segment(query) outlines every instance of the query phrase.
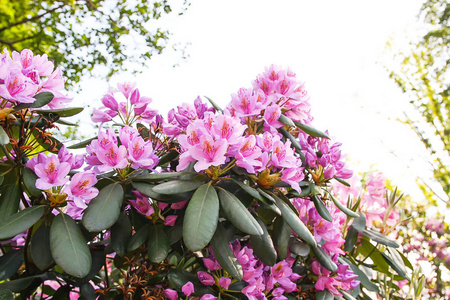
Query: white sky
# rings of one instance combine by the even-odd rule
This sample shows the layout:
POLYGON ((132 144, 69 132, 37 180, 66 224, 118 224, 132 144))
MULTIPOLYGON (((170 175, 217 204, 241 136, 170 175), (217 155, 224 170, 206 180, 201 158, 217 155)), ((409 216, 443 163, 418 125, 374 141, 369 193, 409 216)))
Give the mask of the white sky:
MULTIPOLYGON (((403 191, 422 197, 415 184, 415 175, 430 176, 423 147, 416 139, 414 133, 396 120, 402 113, 407 100, 389 77, 381 62, 390 59, 382 54, 390 37, 402 39, 416 28, 417 17, 422 0, 332 1, 281 0, 277 1, 255 0, 231 0, 225 1, 203 0, 192 0, 191 5, 184 15, 171 18, 166 21, 167 27, 173 34, 172 41, 192 44, 186 49, 191 58, 172 68, 180 54, 156 56, 148 64, 148 70, 134 78, 126 73, 113 77, 109 84, 113 86, 122 81, 137 81, 141 94, 152 98, 154 107, 164 113, 183 102, 191 102, 198 96, 208 96, 224 107, 230 99, 230 95, 242 87, 251 87, 252 80, 268 66, 274 64, 290 68, 304 81, 309 92, 315 128, 328 131, 340 142, 354 170, 361 172, 367 171, 371 168, 382 171, 403 191)), ((77 103, 77 97, 86 103, 100 103, 99 99, 107 90, 107 84, 98 80, 89 80, 80 86, 85 92, 75 98, 73 104, 77 103)))

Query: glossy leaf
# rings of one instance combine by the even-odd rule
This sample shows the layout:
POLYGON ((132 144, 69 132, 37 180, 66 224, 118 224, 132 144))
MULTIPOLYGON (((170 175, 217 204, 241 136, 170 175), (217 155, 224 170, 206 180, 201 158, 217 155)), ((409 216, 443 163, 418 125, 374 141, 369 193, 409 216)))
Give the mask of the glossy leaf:
POLYGON ((365 213, 359 212, 359 217, 353 219, 352 225, 358 232, 362 232, 365 230, 366 226, 366 218, 364 214, 365 213))
POLYGON ((262 235, 264 232, 257 220, 253 216, 237 197, 228 191, 220 188, 219 193, 219 198, 221 207, 230 222, 238 229, 248 234, 253 235, 262 235))
POLYGON ((288 131, 283 128, 279 128, 279 130, 285 138, 289 139, 290 140, 293 147, 297 149, 298 152, 301 152, 302 149, 300 144, 298 140, 299 139, 297 139, 291 135, 288 131))
POLYGON ((357 213, 351 210, 345 206, 343 204, 330 194, 330 196, 333 202, 338 208, 339 209, 345 214, 350 217, 355 218, 357 218, 361 216, 357 213))
POLYGON ((143 194, 153 199, 160 201, 170 203, 183 201, 179 197, 175 197, 172 195, 160 194, 153 191, 154 184, 152 184, 145 182, 132 182, 132 184, 133 188, 137 190, 143 194), (175 200, 179 199, 178 200, 180 201, 173 201, 175 200))
POLYGON ((345 180, 338 177, 334 177, 335 181, 336 179, 337 181, 345 186, 350 187, 351 185, 346 181, 345 180))
POLYGON ((118 220, 124 196, 124 191, 121 185, 117 183, 113 183, 101 189, 99 193, 89 204, 83 216, 82 221, 83 226, 90 232, 99 232, 110 227, 118 220))
POLYGON ((235 182, 237 184, 246 192, 251 196, 261 201, 265 201, 264 200, 259 192, 255 189, 242 182, 238 180, 232 179, 234 183, 235 182))
POLYGON ((288 251, 291 229, 287 223, 281 217, 277 217, 274 222, 273 228, 273 232, 272 236, 273 236, 274 243, 278 252, 278 255, 281 260, 285 259, 287 255, 288 251))
POLYGON ((289 247, 289 251, 294 254, 297 255, 304 257, 308 256, 310 253, 310 248, 307 244, 297 240, 293 242, 292 242, 289 247))
POLYGON ((277 253, 274 246, 273 241, 262 221, 261 220, 261 225, 264 231, 263 235, 250 235, 250 240, 254 254, 265 264, 268 266, 272 266, 276 263, 277 259, 277 253))
POLYGON ((14 293, 9 289, 0 289, 0 300, 14 300, 14 293))
POLYGON ((50 243, 50 227, 45 225, 41 225, 34 233, 31 240, 30 245, 30 250, 33 261, 40 270, 44 270, 50 266, 53 262, 53 258, 51 254, 50 243))
POLYGON ((165 182, 157 185, 152 188, 152 190, 156 193, 170 195, 183 193, 193 191, 200 187, 203 183, 195 181, 194 181, 173 180, 171 181, 165 182))
POLYGON ((25 167, 22 174, 23 176, 23 184, 26 190, 29 194, 30 196, 39 197, 42 193, 42 191, 35 186, 36 181, 38 178, 34 172, 30 169, 25 167))
POLYGON ((314 204, 317 211, 322 218, 329 222, 333 222, 333 221, 332 217, 322 200, 320 199, 315 195, 312 198, 314 204))
POLYGON ((276 205, 280 210, 283 218, 286 222, 297 235, 306 242, 312 246, 316 246, 317 244, 313 236, 309 230, 305 225, 299 218, 295 212, 282 200, 275 196, 276 205))
POLYGON ((383 257, 386 261, 397 273, 399 275, 404 278, 410 281, 409 277, 406 272, 406 268, 401 257, 397 254, 395 249, 391 249, 393 250, 388 252, 392 255, 390 256, 389 257, 386 253, 380 252, 383 257))
POLYGON ((13 237, 23 232, 28 229, 38 221, 43 215, 45 210, 43 206, 32 206, 21 211, 4 219, 0 224, 0 240, 8 239, 13 237))
POLYGON ((332 300, 334 299, 334 295, 326 289, 322 291, 317 291, 315 300, 332 300))
POLYGON ((331 258, 322 248, 316 247, 312 247, 312 250, 320 264, 330 271, 332 272, 336 272, 337 270, 337 265, 333 262, 331 258))
POLYGON ((344 251, 348 252, 352 251, 354 247, 356 244, 359 234, 359 232, 351 225, 348 230, 345 238, 344 251))
POLYGON ((5 145, 9 144, 10 140, 8 135, 3 128, 3 127, 0 126, 0 145, 5 145))
POLYGON ((217 194, 214 187, 208 182, 197 189, 189 202, 185 212, 183 227, 183 240, 189 250, 196 251, 200 250, 208 244, 215 232, 217 225, 219 214, 219 202, 217 194))
POLYGON ((23 249, 18 249, 20 250, 11 250, 5 253, 4 252, 2 256, 0 256, 0 281, 6 280, 16 273, 22 264, 24 259, 23 253, 23 249))
POLYGON ((39 108, 44 106, 51 102, 53 100, 54 96, 51 92, 42 92, 33 96, 36 100, 31 104, 31 108, 39 108))
POLYGON ((117 221, 111 228, 111 245, 114 251, 120 256, 124 256, 127 250, 128 241, 132 234, 132 227, 129 219, 125 212, 122 212, 119 217, 117 221))
POLYGON ((55 262, 67 273, 73 276, 81 278, 87 275, 91 269, 92 261, 90 250, 80 229, 72 218, 64 214, 61 213, 55 217, 51 226, 50 233, 50 247, 52 256, 55 262))
POLYGON ((84 108, 80 107, 77 107, 73 108, 63 108, 59 109, 41 110, 37 110, 34 112, 41 114, 56 114, 60 117, 70 117, 75 115, 83 111, 84 108))
POLYGON ((330 139, 328 135, 308 125, 294 121, 294 124, 300 129, 304 132, 311 136, 316 137, 321 137, 325 138, 330 139))
MULTIPOLYGON (((20 188, 18 183, 12 183, 14 184, 9 184, 2 186, 0 197, 0 229, 1 227, 2 220, 4 220, 8 217, 14 214, 18 211, 20 202, 21 194, 20 188)), ((0 236, 3 234, 0 232, 0 236)))
POLYGON ((157 225, 151 227, 149 232, 148 245, 148 257, 151 262, 156 263, 160 263, 166 258, 168 254, 170 249, 170 245, 169 240, 162 226, 157 225))
POLYGON ((143 245, 148 238, 151 224, 146 224, 137 230, 135 234, 131 236, 128 243, 127 250, 128 251, 133 251, 143 245))
POLYGON ((275 204, 276 202, 274 198, 275 197, 273 197, 269 194, 264 191, 260 188, 259 187, 255 190, 257 190, 259 194, 263 196, 263 200, 264 199, 270 200, 268 201, 270 202, 264 201, 263 202, 270 205, 271 204, 275 204))
POLYGON ((215 233, 211 241, 211 246, 215 257, 220 266, 224 269, 233 277, 238 280, 242 280, 243 276, 243 272, 242 267, 230 247, 229 240, 222 225, 223 224, 219 224, 215 233))
POLYGON ((278 121, 284 124, 289 126, 290 127, 295 127, 295 125, 293 121, 288 117, 284 115, 280 115, 279 119, 278 121))
POLYGON ((338 259, 349 265, 352 270, 359 277, 355 280, 359 280, 364 287, 369 290, 378 293, 380 292, 378 286, 373 283, 367 276, 364 272, 360 270, 357 266, 352 263, 347 259, 343 257, 341 257, 338 259))
POLYGON ((194 286, 194 294, 192 295, 201 296, 213 293, 213 292, 209 287, 205 287, 199 280, 195 275, 185 270, 176 269, 172 269, 167 276, 168 281, 169 283, 169 287, 178 291, 181 292, 182 287, 188 282, 192 282, 194 286))
POLYGON ((69 149, 77 149, 84 148, 88 145, 94 140, 98 138, 97 137, 94 137, 90 138, 81 142, 77 143, 67 147, 69 149))
POLYGON ((176 177, 180 176, 184 174, 184 172, 165 172, 163 173, 156 173, 143 175, 137 176, 132 178, 133 181, 144 181, 149 182, 160 181, 176 177))
POLYGON ((218 104, 213 101, 213 100, 206 96, 204 96, 216 110, 216 111, 220 112, 224 112, 223 111, 218 104))
POLYGON ((399 247, 399 245, 396 241, 392 240, 385 235, 379 232, 372 230, 366 229, 361 232, 364 236, 365 236, 376 242, 390 247, 397 248, 399 247))

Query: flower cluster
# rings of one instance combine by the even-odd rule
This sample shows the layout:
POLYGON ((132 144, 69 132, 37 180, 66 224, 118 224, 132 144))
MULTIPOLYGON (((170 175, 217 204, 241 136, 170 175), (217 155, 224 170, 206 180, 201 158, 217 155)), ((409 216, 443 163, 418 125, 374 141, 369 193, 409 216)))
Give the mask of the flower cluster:
POLYGON ((1 108, 8 107, 22 103, 33 103, 36 99, 32 97, 41 92, 51 92, 54 96, 53 100, 47 105, 52 109, 63 107, 67 102, 72 100, 61 92, 64 88, 64 81, 60 69, 54 67, 53 62, 49 61, 47 55, 33 55, 32 51, 28 49, 23 50, 19 53, 14 51, 11 58, 6 48, 3 54, 0 54, 0 96, 5 102, 1 103, 1 108))

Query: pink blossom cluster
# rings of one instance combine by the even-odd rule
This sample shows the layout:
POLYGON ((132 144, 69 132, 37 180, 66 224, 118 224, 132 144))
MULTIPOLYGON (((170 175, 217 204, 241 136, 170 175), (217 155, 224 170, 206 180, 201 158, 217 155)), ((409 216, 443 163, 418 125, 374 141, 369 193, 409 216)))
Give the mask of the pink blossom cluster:
POLYGON ((98 189, 94 186, 97 182, 96 174, 92 171, 78 172, 69 179, 68 173, 72 170, 80 169, 84 162, 84 155, 74 155, 68 152, 64 145, 56 156, 52 154, 48 156, 42 153, 32 158, 27 162, 26 166, 34 171, 38 178, 36 181, 36 187, 47 192, 48 196, 53 193, 60 194, 58 193, 66 194, 67 210, 67 214, 76 219, 80 219, 83 211, 89 202, 98 195, 98 189))
POLYGON ((227 109, 233 115, 242 118, 263 118, 265 129, 271 131, 282 126, 278 120, 281 114, 283 114, 295 121, 306 124, 311 122, 309 98, 303 82, 299 82, 294 73, 288 69, 286 70, 277 66, 272 65, 257 77, 252 84, 253 88, 249 89, 241 88, 237 94, 232 94, 232 99, 227 109))
POLYGON ((339 183, 333 184, 333 191, 344 204, 346 204, 348 198, 352 196, 354 200, 360 198, 361 202, 359 206, 360 211, 364 212, 366 216, 366 226, 370 228, 376 225, 385 222, 386 225, 395 226, 399 220, 399 213, 397 209, 389 205, 386 198, 387 189, 386 184, 387 179, 383 173, 378 173, 376 174, 370 173, 369 178, 361 188, 359 176, 355 175, 349 180, 351 187, 345 186, 339 183))
POLYGON ((136 129, 128 126, 124 126, 119 131, 119 141, 113 129, 108 129, 105 131, 100 131, 98 135, 98 139, 94 140, 86 148, 88 155, 86 159, 89 169, 93 168, 93 171, 97 174, 114 170, 120 170, 130 167, 134 169, 140 168, 150 170, 154 168, 160 159, 155 155, 151 141, 146 141, 141 137, 136 129))
MULTIPOLYGON (((195 289, 193 283, 189 281, 190 282, 188 282, 182 286, 182 293, 186 296, 186 300, 190 296, 195 292, 195 289)), ((165 297, 170 300, 175 300, 180 299, 178 296, 178 292, 175 290, 169 288, 164 290, 165 297)), ((210 294, 204 294, 203 296, 199 297, 192 297, 188 299, 210 300, 214 300, 218 298, 210 294)))
POLYGON ((303 154, 305 155, 305 161, 308 166, 313 169, 322 168, 323 170, 323 175, 324 179, 330 179, 334 177, 345 179, 350 178, 354 172, 347 168, 344 161, 343 162, 344 157, 341 153, 340 147, 342 143, 336 142, 332 143, 329 139, 321 137, 312 137, 303 132, 299 132, 299 139, 303 154))
MULTIPOLYGON (((322 291, 326 289, 334 295, 338 295, 342 296, 338 289, 346 291, 351 290, 357 287, 361 283, 357 280, 354 280, 359 277, 353 271, 349 269, 349 265, 345 264, 337 264, 338 266, 337 270, 334 274, 330 271, 324 267, 317 261, 313 260, 311 267, 314 274, 318 276, 317 282, 315 283, 315 287, 318 291, 322 291)), ((337 262, 337 255, 333 256, 333 261, 337 262)))
POLYGON ((150 108, 151 98, 141 96, 139 91, 136 87, 136 83, 131 83, 128 82, 124 83, 119 83, 116 90, 111 89, 105 94, 101 100, 104 106, 99 109, 94 108, 92 119, 93 122, 105 123, 113 120, 118 115, 123 124, 130 125, 137 121, 142 121, 147 123, 151 123, 157 115, 157 110, 150 108))
POLYGON ((55 96, 47 106, 53 109, 62 107, 68 102, 72 100, 69 98, 61 92, 64 88, 64 81, 60 69, 54 67, 54 63, 48 60, 47 55, 33 55, 32 51, 28 49, 23 50, 19 53, 13 50, 11 57, 8 51, 4 49, 3 54, 0 54, 0 97, 8 101, 8 107, 21 103, 33 103, 36 99, 32 97, 41 92, 50 92, 55 96))

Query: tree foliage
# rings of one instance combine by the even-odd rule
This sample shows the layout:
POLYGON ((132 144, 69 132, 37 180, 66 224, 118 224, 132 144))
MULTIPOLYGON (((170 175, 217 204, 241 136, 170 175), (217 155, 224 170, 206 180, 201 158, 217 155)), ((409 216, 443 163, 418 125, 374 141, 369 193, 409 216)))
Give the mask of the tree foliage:
MULTIPOLYGON (((25 0, 1 0, 0 5, 0 47, 11 51, 15 50, 19 52, 25 48, 30 49, 36 54, 48 54, 54 61, 56 65, 70 71, 65 74, 69 84, 77 83, 82 76, 93 70, 94 66, 101 65, 106 67, 105 77, 109 77, 116 72, 130 69, 134 71, 139 70, 146 60, 150 59, 152 55, 161 53, 166 46, 169 35, 168 31, 161 28, 157 25, 157 20, 172 12, 172 6, 166 0, 158 1, 136 0, 132 1, 122 0, 45 0, 41 1, 25 0)), ((180 15, 187 7, 186 2, 179 9, 180 15)))
POLYGON ((440 184, 447 195, 450 193, 450 166, 448 158, 450 157, 450 103, 449 99, 450 89, 450 69, 449 32, 450 3, 445 0, 429 0, 423 4, 420 16, 426 24, 427 32, 416 41, 411 42, 408 50, 397 54, 400 59, 401 63, 398 69, 391 72, 391 76, 409 97, 411 103, 418 112, 419 118, 406 116, 406 121, 417 134, 431 154, 435 178, 440 184))

